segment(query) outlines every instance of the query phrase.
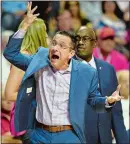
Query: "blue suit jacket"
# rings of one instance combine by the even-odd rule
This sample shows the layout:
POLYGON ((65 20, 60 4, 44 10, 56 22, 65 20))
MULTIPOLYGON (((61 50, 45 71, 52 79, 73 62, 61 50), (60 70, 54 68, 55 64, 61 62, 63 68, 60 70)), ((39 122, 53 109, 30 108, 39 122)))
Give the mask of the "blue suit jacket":
MULTIPOLYGON (((48 49, 44 48, 40 48, 36 54, 32 56, 30 56, 24 55, 19 52, 21 47, 21 44, 23 39, 18 39, 10 38, 10 39, 4 52, 4 56, 14 65, 25 71, 26 71, 19 89, 16 103, 15 116, 15 127, 16 131, 20 131, 31 128, 34 128, 36 123, 35 116, 36 106, 36 102, 35 98, 36 94, 36 84, 34 76, 34 73, 42 68, 43 68, 48 65, 49 65, 48 54, 48 49), (31 93, 27 93, 27 88, 29 88, 32 87, 32 91, 31 93)), ((87 124, 86 121, 87 109, 88 103, 92 106, 95 111, 100 112, 106 112, 105 106, 105 102, 106 98, 104 97, 100 97, 100 93, 97 91, 98 83, 98 79, 96 70, 87 65, 82 63, 79 61, 72 59, 72 63, 71 80, 70 84, 69 101, 69 108, 70 120, 72 125, 75 130, 81 141, 82 142, 86 142, 86 130, 85 128, 87 124)))
MULTIPOLYGON (((100 138, 101 143, 105 144, 109 144, 112 143, 111 129, 113 130, 116 140, 117 143, 123 144, 128 143, 128 138, 126 130, 124 124, 122 113, 122 109, 121 102, 117 102, 113 107, 112 110, 107 113, 101 114, 96 113, 90 106, 88 106, 86 120, 87 125, 86 126, 87 135, 86 136, 88 143, 96 144, 97 143, 99 138, 100 138)), ((100 91, 103 96, 110 96, 116 89, 118 84, 115 71, 113 67, 114 66, 112 66, 106 62, 103 61, 95 58, 96 65, 98 73, 99 83, 100 91)))

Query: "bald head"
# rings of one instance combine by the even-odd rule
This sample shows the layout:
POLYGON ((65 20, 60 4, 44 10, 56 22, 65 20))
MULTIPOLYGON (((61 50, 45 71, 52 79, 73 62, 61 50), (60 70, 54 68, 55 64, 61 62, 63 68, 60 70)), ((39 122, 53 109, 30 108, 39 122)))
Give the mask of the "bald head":
POLYGON ((77 35, 79 33, 86 33, 86 35, 87 35, 92 39, 96 40, 96 34, 92 28, 84 26, 81 26, 78 30, 76 34, 77 35))

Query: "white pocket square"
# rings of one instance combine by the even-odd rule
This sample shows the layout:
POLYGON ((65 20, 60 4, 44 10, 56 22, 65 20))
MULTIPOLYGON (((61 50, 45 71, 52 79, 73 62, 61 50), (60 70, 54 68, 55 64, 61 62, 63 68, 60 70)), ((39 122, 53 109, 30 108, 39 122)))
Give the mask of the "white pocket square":
POLYGON ((32 91, 32 87, 28 88, 27 87, 26 93, 31 93, 32 91))

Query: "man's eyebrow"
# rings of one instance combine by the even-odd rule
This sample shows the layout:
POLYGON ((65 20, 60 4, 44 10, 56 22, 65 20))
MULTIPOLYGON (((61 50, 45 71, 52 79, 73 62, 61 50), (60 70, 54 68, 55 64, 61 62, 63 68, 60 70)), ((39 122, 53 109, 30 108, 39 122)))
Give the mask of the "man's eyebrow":
POLYGON ((79 37, 80 39, 81 37, 84 38, 92 38, 90 36, 84 35, 86 36, 81 36, 78 35, 74 37, 77 38, 79 37))
MULTIPOLYGON (((63 41, 61 41, 58 43, 66 45, 67 47, 68 45, 63 41)), ((51 40, 57 42, 56 39, 51 40)))
POLYGON ((86 36, 82 36, 85 37, 91 37, 87 35, 84 35, 86 36))
POLYGON ((66 45, 67 44, 63 41, 61 41, 59 42, 66 45))
POLYGON ((74 37, 91 37, 89 35, 79 36, 81 35, 77 35, 74 37))

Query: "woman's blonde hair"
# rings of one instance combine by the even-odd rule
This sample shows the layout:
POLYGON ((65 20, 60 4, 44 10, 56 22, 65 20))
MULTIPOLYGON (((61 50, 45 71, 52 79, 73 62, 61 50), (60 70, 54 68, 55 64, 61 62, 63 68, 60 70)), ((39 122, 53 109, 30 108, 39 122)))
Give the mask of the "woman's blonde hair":
MULTIPOLYGON (((28 29, 24 37, 21 48, 21 51, 26 51, 30 54, 35 54, 40 46, 42 46, 46 48, 47 46, 47 39, 46 26, 43 20, 39 18, 37 18, 28 29)), ((19 24, 19 30, 21 27, 23 22, 21 22, 20 26, 19 24)))

